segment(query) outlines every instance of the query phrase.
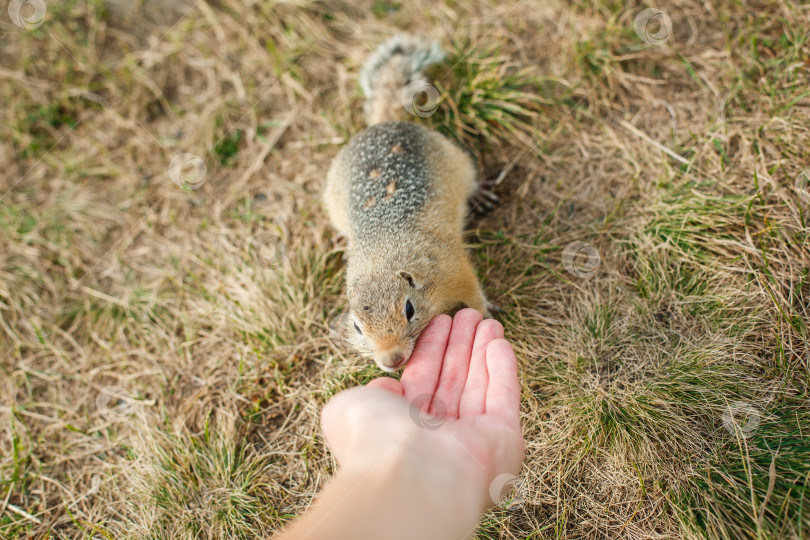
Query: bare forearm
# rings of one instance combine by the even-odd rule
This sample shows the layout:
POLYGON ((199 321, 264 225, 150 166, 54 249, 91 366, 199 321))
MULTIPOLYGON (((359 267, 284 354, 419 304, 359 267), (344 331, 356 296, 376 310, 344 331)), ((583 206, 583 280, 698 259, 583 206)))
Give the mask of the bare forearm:
POLYGON ((374 539, 378 538, 410 540, 416 538, 432 540, 458 540, 469 537, 474 531, 480 514, 484 507, 480 486, 475 485, 475 481, 450 465, 439 467, 434 463, 404 463, 398 458, 362 471, 343 471, 334 478, 318 498, 310 512, 291 527, 279 540, 362 539, 374 539))

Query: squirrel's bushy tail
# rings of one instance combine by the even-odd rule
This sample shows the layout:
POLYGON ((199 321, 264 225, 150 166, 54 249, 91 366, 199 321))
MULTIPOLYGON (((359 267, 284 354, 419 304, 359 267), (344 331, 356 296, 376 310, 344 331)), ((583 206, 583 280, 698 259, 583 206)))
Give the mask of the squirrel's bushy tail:
POLYGON ((431 101, 438 101, 438 91, 428 83, 422 71, 429 66, 444 60, 445 54, 438 42, 405 34, 399 34, 382 43, 364 64, 360 74, 360 84, 366 97, 365 108, 365 115, 368 126, 383 122, 403 119, 407 112, 420 116, 428 116, 436 107, 431 101), (427 96, 428 103, 417 103, 420 94, 427 96))

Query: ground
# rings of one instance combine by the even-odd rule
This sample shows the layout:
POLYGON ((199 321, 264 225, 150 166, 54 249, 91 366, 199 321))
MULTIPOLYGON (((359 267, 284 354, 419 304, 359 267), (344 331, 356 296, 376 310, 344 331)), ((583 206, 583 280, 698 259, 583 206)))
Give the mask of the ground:
POLYGON ((381 375, 377 368, 331 341, 328 324, 343 310, 344 249, 326 219, 319 197, 331 157, 363 124, 358 67, 375 46, 399 29, 434 37, 449 53, 430 73, 439 100, 411 118, 440 130, 473 152, 503 203, 482 218, 473 212, 467 236, 475 266, 519 355, 526 461, 511 497, 482 518, 479 538, 810 538, 810 430, 808 329, 810 248, 810 9, 785 0, 639 3, 604 0, 386 2, 234 1, 147 3, 137 8, 99 1, 15 2, 0 14, 0 538, 264 538, 302 513, 336 468, 318 426, 319 410, 334 392, 381 375))

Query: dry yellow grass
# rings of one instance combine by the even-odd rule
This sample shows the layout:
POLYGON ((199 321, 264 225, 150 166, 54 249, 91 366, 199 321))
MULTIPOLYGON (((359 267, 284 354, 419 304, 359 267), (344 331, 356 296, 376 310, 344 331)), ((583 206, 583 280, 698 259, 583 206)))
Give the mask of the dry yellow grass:
POLYGON ((319 409, 333 393, 381 374, 331 343, 327 324, 342 309, 343 248, 334 242, 319 200, 325 172, 338 147, 362 127, 362 98, 356 83, 357 69, 373 47, 398 29, 430 34, 450 48, 450 59, 433 73, 443 98, 436 114, 423 120, 455 137, 478 154, 482 168, 497 177, 503 205, 470 225, 469 241, 488 296, 508 311, 502 319, 520 357, 527 456, 514 504, 487 513, 477 534, 484 538, 797 538, 810 536, 809 274, 810 151, 810 9, 796 3, 774 0, 657 5, 671 22, 671 36, 659 15, 637 33, 634 23, 646 5, 616 2, 370 2, 186 1, 127 8, 125 2, 48 2, 44 19, 24 30, 0 11, 0 462, 0 538, 234 538, 267 536, 306 508, 335 467, 318 429, 319 409), (200 157, 181 172, 196 190, 172 180, 171 160, 184 152, 200 157), (566 250, 574 241, 589 244, 590 268, 566 250))

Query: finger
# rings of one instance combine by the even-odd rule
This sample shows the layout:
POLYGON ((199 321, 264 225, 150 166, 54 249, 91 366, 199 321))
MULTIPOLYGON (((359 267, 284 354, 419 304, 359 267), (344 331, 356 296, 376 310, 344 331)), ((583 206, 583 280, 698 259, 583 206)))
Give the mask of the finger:
POLYGON ((350 434, 348 433, 354 424, 351 417, 352 406, 360 399, 355 388, 340 392, 333 396, 323 408, 321 412, 321 427, 328 445, 332 450, 339 462, 341 461, 342 455, 341 451, 345 445, 345 441, 349 438, 350 434))
POLYGON ((472 349, 476 328, 483 318, 479 311, 468 308, 458 312, 454 318, 438 384, 432 405, 432 409, 446 411, 446 415, 451 418, 458 417, 459 404, 468 374, 472 349))
POLYGON ((486 363, 489 382, 486 393, 486 414, 495 414, 504 418, 510 425, 520 427, 520 386, 517 373, 517 362, 513 351, 509 342, 503 339, 496 339, 489 343, 486 349, 486 363))
POLYGON ((486 350, 489 343, 496 339, 503 337, 503 326, 497 320, 488 319, 483 321, 477 326, 472 351, 469 370, 459 406, 459 418, 467 415, 484 414, 486 410, 486 395, 489 378, 488 377, 486 359, 486 350))
POLYGON ((400 379, 404 392, 405 397, 410 401, 419 396, 426 395, 432 397, 435 392, 453 320, 447 315, 439 315, 432 320, 422 333, 418 339, 411 357, 400 379))
POLYGON ((387 400, 390 396, 389 390, 369 385, 363 386, 357 386, 342 391, 331 397, 321 412, 321 423, 328 442, 330 442, 331 434, 337 430, 344 432, 351 428, 364 425, 369 416, 373 417, 376 413, 374 407, 370 407, 369 403, 379 402, 381 400, 387 400))
POLYGON ((366 384, 367 387, 384 389, 397 395, 403 395, 403 388, 401 382, 390 377, 384 376, 373 380, 366 384))

